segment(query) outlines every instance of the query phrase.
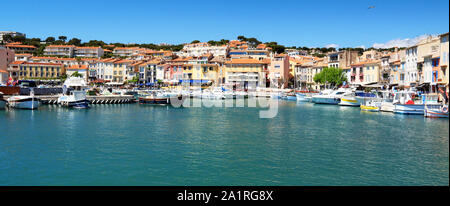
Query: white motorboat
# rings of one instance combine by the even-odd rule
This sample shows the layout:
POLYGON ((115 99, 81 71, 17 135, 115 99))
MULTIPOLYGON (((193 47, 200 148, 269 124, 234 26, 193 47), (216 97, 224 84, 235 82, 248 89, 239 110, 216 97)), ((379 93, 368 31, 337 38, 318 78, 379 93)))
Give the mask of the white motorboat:
POLYGON ((352 92, 351 91, 343 88, 339 88, 338 90, 333 90, 327 89, 321 92, 320 94, 312 96, 312 102, 318 104, 332 104, 336 105, 340 103, 343 96, 348 95, 352 92))
POLYGON ((86 97, 86 89, 87 85, 84 79, 80 77, 70 77, 64 82, 63 87, 63 95, 59 97, 57 101, 60 105, 68 107, 79 108, 89 108, 89 102, 86 97), (69 89, 74 89, 70 91, 69 90, 69 89))

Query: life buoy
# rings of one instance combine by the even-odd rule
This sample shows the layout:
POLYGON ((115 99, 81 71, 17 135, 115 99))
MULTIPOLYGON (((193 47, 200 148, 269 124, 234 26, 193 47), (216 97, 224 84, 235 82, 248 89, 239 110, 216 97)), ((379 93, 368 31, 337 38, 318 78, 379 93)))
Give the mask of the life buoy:
POLYGON ((448 113, 448 107, 449 106, 445 105, 442 107, 442 112, 447 113, 448 113))

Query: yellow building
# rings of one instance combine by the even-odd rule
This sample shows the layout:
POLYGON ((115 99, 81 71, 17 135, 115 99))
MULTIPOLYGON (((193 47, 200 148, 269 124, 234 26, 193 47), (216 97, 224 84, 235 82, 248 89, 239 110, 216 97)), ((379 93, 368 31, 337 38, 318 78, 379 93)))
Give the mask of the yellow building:
POLYGON ((125 59, 117 61, 116 60, 113 64, 113 77, 112 82, 115 82, 122 83, 127 80, 126 75, 127 77, 128 73, 127 67, 129 64, 130 66, 133 61, 125 59))
POLYGON ((12 62, 9 66, 8 70, 11 76, 14 80, 23 79, 53 79, 58 78, 65 74, 65 68, 63 64, 55 63, 39 63, 20 61, 15 61, 17 62, 12 62))
POLYGON ((183 67, 183 77, 182 82, 193 83, 208 83, 210 82, 217 86, 219 84, 220 80, 219 65, 215 64, 184 64, 183 67))
POLYGON ((246 89, 256 89, 256 87, 265 87, 267 78, 266 75, 269 63, 266 61, 255 59, 233 59, 225 62, 226 67, 225 72, 225 82, 228 84, 232 84, 233 86, 242 87, 246 89))
POLYGON ((364 84, 376 83, 380 82, 380 61, 378 60, 374 61, 372 61, 364 62, 363 71, 363 76, 364 78, 362 82, 364 84))

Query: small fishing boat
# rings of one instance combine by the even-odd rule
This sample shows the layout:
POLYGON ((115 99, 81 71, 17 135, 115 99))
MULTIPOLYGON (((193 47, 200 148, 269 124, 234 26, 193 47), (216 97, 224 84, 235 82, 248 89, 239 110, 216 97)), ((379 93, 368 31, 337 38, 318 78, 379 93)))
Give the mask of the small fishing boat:
POLYGON ((296 101, 297 99, 297 98, 296 94, 295 94, 291 92, 289 93, 287 93, 281 97, 281 99, 291 101, 296 101))
POLYGON ((430 118, 449 118, 448 106, 446 105, 442 105, 441 107, 436 109, 437 108, 429 108, 425 107, 424 116, 430 118))
MULTIPOLYGON (((415 99, 416 93, 412 91, 396 91, 398 92, 394 92, 394 98, 393 102, 394 108, 393 112, 398 114, 419 115, 424 115, 425 105, 422 101, 415 99)), ((430 101, 429 106, 435 105, 438 103, 431 103, 430 101)))
POLYGON ((430 118, 449 118, 448 105, 444 104, 438 104, 437 99, 438 101, 438 95, 436 94, 427 94, 426 96, 425 94, 425 99, 424 116, 430 118))
POLYGON ((373 101, 374 100, 370 100, 368 101, 364 104, 360 105, 360 107, 362 111, 379 112, 380 110, 380 106, 381 102, 373 101))
POLYGON ((0 92, 0 109, 5 109, 7 101, 3 98, 3 94, 4 93, 0 92))
POLYGON ((32 110, 37 109, 40 105, 40 101, 39 99, 34 97, 34 93, 31 94, 33 95, 25 96, 13 96, 9 98, 8 99, 8 105, 13 108, 24 109, 30 109, 32 110))

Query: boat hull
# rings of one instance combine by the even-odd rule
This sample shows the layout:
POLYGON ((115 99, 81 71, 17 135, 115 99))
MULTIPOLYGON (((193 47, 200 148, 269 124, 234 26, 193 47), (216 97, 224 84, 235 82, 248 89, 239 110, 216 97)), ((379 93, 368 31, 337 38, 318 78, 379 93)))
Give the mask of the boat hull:
POLYGON ((159 105, 166 105, 170 104, 169 98, 139 98, 139 103, 142 104, 159 105))
POLYGON ((359 107, 360 105, 360 103, 355 99, 347 98, 349 99, 345 98, 341 98, 341 100, 339 104, 341 106, 350 106, 359 107))
POLYGON ((38 99, 30 99, 28 100, 14 101, 10 101, 8 102, 9 106, 13 108, 24 109, 29 109, 33 110, 38 108, 40 104, 40 103, 38 99))
POLYGON ((71 108, 75 108, 82 109, 89 108, 89 105, 90 101, 85 99, 86 100, 70 101, 62 101, 59 103, 63 106, 71 108))
POLYGON ((6 105, 6 101, 4 100, 0 100, 0 110, 3 109, 5 109, 6 105))
POLYGON ((371 106, 361 105, 360 107, 362 111, 377 112, 381 111, 380 110, 380 108, 375 106, 371 106))
POLYGON ((394 110, 394 106, 392 102, 384 102, 381 104, 380 111, 387 112, 393 112, 394 110))
POLYGON ((449 118, 449 114, 448 112, 444 112, 438 109, 429 109, 425 108, 424 112, 424 116, 430 118, 449 118))
POLYGON ((340 99, 338 98, 326 98, 316 97, 312 97, 312 102, 316 104, 329 104, 336 105, 340 103, 340 99))
POLYGON ((297 96, 296 100, 302 102, 308 102, 311 100, 307 98, 306 94, 303 94, 299 93, 301 94, 296 94, 296 98, 297 96))
POLYGON ((290 101, 296 101, 297 100, 296 96, 292 96, 288 95, 290 96, 284 96, 282 99, 290 101))
POLYGON ((415 115, 424 115, 424 105, 422 104, 396 104, 395 103, 393 112, 398 114, 415 115))

